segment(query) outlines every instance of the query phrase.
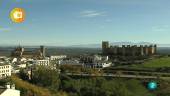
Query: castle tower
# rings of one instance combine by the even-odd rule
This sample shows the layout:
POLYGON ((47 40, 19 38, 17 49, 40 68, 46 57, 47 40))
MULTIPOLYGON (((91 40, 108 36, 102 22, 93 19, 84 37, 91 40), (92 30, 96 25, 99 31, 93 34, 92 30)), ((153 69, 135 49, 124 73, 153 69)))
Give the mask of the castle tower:
POLYGON ((102 41, 102 51, 103 55, 107 55, 109 50, 109 42, 107 41, 102 41))
POLYGON ((125 56, 126 54, 126 50, 125 45, 122 45, 122 55, 125 56))
POLYGON ((129 45, 127 45, 126 50, 126 52, 128 56, 132 55, 131 52, 131 46, 129 45))
POLYGON ((103 41, 102 44, 102 48, 104 49, 109 48, 109 42, 107 41, 103 41))
POLYGON ((114 46, 114 55, 118 55, 118 46, 114 46))
POLYGON ((154 54, 158 53, 157 52, 157 45, 155 43, 154 48, 154 54))
POLYGON ((43 57, 47 56, 46 55, 46 51, 44 46, 40 46, 40 51, 43 57))
POLYGON ((144 49, 143 45, 140 45, 140 55, 143 56, 144 54, 144 49))
POLYGON ((108 50, 110 55, 114 55, 114 47, 112 46, 110 46, 109 50, 108 50))
POLYGON ((132 46, 132 51, 131 49, 132 53, 132 56, 136 56, 137 52, 138 54, 138 49, 137 45, 133 45, 135 46, 132 46))
POLYGON ((148 51, 149 55, 153 55, 155 50, 154 51, 154 46, 152 45, 150 45, 148 49, 148 51))
POLYGON ((147 45, 145 45, 144 48, 144 54, 146 55, 150 55, 148 53, 149 49, 147 45))

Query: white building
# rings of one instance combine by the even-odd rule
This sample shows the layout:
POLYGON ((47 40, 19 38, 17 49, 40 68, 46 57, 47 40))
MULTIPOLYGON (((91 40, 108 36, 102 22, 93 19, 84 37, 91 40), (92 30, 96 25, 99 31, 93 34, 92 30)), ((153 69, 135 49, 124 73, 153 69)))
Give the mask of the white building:
POLYGON ((16 65, 20 68, 26 68, 27 66, 27 64, 23 64, 25 63, 21 64, 16 65))
POLYGON ((109 57, 107 56, 95 55, 94 54, 93 60, 94 62, 97 61, 101 60, 106 61, 108 61, 109 57))
POLYGON ((11 65, 9 64, 0 64, 0 78, 4 78, 10 76, 11 76, 11 65))
POLYGON ((63 59, 68 57, 65 55, 56 55, 54 56, 50 56, 50 60, 58 60, 63 59))
POLYGON ((87 56, 82 59, 82 60, 84 63, 84 67, 93 68, 103 68, 112 66, 112 62, 110 60, 109 62, 109 57, 107 56, 96 55, 92 56, 87 56))
POLYGON ((101 68, 110 67, 112 64, 112 62, 106 61, 98 61, 96 62, 90 63, 86 63, 85 62, 84 67, 93 68, 101 68))
POLYGON ((11 85, 6 85, 6 88, 1 86, 0 87, 0 96, 20 96, 20 91, 15 89, 15 85, 9 86, 11 85))
POLYGON ((35 65, 45 66, 49 66, 50 65, 50 61, 48 60, 44 60, 46 59, 42 60, 35 60, 35 65))
POLYGON ((12 61, 12 63, 17 62, 17 58, 13 58, 12 61))
POLYGON ((81 63, 77 60, 59 60, 58 63, 60 65, 72 65, 79 66, 83 64, 81 63))

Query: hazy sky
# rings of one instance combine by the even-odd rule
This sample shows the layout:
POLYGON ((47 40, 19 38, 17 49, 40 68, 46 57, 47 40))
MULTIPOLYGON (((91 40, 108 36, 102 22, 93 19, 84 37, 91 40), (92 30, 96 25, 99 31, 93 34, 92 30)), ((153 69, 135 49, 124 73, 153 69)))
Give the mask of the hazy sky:
POLYGON ((13 44, 34 45, 39 45, 43 44, 48 45, 67 45, 84 44, 88 44, 101 43, 102 40, 107 40, 112 42, 116 41, 124 41, 139 42, 141 41, 157 43, 170 43, 170 0, 0 0, 0 44, 13 44), (26 20, 24 23, 18 24, 11 22, 9 15, 10 11, 16 7, 20 7, 25 9, 26 13, 26 20))

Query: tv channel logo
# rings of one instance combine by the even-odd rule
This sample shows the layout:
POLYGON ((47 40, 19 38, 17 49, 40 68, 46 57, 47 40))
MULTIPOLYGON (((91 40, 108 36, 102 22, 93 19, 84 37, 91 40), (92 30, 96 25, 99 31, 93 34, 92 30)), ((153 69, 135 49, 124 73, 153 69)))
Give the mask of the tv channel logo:
POLYGON ((13 22, 18 23, 22 23, 25 19, 25 13, 24 9, 20 8, 14 8, 10 13, 10 17, 13 22))
POLYGON ((157 89, 158 85, 157 82, 153 81, 152 81, 147 84, 147 88, 150 90, 154 90, 157 89))

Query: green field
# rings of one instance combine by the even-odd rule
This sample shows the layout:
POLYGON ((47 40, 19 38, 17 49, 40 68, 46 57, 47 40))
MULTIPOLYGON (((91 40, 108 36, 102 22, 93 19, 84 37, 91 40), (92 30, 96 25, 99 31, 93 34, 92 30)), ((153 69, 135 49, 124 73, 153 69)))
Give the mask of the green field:
POLYGON ((128 66, 131 67, 135 67, 148 68, 157 68, 166 67, 170 67, 170 57, 165 57, 161 58, 158 58, 147 61, 145 63, 141 64, 135 64, 128 66))

